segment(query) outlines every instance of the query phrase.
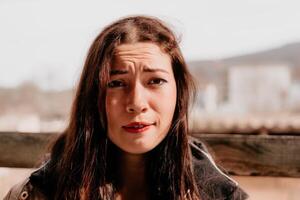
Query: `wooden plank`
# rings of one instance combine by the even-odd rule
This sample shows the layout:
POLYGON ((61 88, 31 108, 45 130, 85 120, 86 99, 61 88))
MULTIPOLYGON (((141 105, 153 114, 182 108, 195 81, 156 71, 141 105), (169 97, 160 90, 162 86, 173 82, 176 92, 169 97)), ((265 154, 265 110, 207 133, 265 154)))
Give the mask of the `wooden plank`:
POLYGON ((223 126, 213 125, 210 127, 204 127, 196 128, 195 132, 203 133, 208 134, 231 134, 229 135, 237 134, 241 134, 250 135, 248 134, 255 135, 262 135, 260 134, 269 135, 291 135, 300 136, 300 130, 295 128, 289 127, 282 128, 274 127, 271 128, 263 126, 259 128, 253 128, 249 126, 243 126, 243 124, 235 125, 231 126, 233 127, 227 127, 223 126))
POLYGON ((265 176, 300 177, 300 136, 290 135, 292 136, 282 135, 245 135, 217 134, 199 134, 195 133, 194 136, 206 143, 210 151, 218 164, 227 170, 230 174, 237 175, 265 176))
POLYGON ((48 133, 31 133, 9 132, 0 132, 0 167, 9 167, 26 168, 37 167, 39 162, 47 151, 47 145, 51 138, 56 137, 58 134, 48 133))
MULTIPOLYGON (((282 135, 247 135, 243 134, 239 135, 225 134, 204 134, 194 133, 193 135, 206 143, 217 163, 227 170, 230 174, 237 175, 264 176, 300 177, 300 136, 290 135, 292 136, 282 135)), ((57 134, 51 133, 43 133, 39 134, 35 133, 0 133, 0 167, 23 167, 27 168, 37 166, 38 161, 46 152, 47 143, 53 138, 57 137, 57 134)))

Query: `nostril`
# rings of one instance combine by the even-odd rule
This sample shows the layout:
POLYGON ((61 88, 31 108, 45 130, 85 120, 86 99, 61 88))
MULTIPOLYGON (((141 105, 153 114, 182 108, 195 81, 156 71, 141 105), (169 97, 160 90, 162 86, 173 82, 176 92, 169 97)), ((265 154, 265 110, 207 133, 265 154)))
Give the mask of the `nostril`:
POLYGON ((134 112, 139 113, 143 113, 147 111, 149 109, 145 106, 137 105, 130 104, 132 105, 128 105, 126 108, 126 110, 128 113, 132 113, 134 112))

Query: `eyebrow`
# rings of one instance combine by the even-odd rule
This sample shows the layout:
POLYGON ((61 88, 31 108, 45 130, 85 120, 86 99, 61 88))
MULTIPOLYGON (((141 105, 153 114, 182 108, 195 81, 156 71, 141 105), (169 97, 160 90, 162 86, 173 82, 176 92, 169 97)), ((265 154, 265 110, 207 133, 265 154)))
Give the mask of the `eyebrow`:
MULTIPOLYGON (((116 69, 112 69, 110 72, 110 76, 125 74, 129 73, 128 72, 128 70, 122 70, 116 69)), ((146 68, 142 71, 145 72, 151 72, 149 73, 158 72, 168 73, 166 74, 170 73, 169 72, 163 69, 156 69, 150 68, 146 68)))

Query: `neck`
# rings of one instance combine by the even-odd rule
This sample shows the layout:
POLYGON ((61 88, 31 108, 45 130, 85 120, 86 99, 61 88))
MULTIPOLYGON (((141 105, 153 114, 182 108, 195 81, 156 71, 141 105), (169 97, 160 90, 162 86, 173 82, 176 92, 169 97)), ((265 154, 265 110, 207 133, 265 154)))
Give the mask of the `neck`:
POLYGON ((136 199, 132 197, 136 197, 146 196, 147 192, 147 187, 145 169, 145 155, 130 154, 123 152, 122 153, 119 159, 120 159, 120 167, 119 171, 120 181, 119 190, 123 197, 130 197, 132 198, 123 198, 126 199, 136 199))
POLYGON ((137 155, 133 154, 123 153, 121 157, 120 158, 120 167, 121 165, 120 171, 121 185, 124 186, 132 186, 136 187, 140 185, 145 185, 146 181, 145 176, 145 160, 144 155, 137 155))

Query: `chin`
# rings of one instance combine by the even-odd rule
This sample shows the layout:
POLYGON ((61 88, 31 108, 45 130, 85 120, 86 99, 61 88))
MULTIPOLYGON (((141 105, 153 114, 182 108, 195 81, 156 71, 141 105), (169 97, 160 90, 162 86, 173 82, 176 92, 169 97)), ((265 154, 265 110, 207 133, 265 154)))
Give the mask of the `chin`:
POLYGON ((119 148, 125 152, 131 154, 144 154, 154 149, 156 147, 153 145, 146 145, 140 144, 136 144, 134 145, 130 145, 130 148, 129 146, 127 147, 123 147, 125 148, 119 147, 119 148))

